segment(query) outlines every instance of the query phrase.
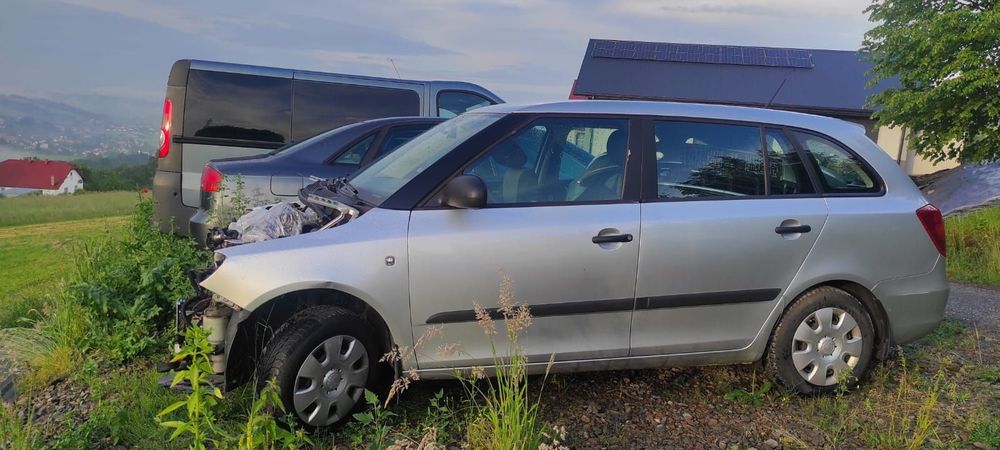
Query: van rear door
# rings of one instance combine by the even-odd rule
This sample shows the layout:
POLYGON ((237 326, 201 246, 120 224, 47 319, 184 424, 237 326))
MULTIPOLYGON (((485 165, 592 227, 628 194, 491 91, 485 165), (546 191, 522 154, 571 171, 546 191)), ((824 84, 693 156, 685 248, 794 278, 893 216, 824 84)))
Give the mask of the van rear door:
POLYGON ((289 71, 276 70, 258 74, 225 72, 208 70, 191 69, 188 78, 185 106, 183 135, 174 140, 185 144, 182 165, 182 201, 185 206, 198 207, 200 200, 200 176, 205 165, 209 160, 265 153, 291 142, 292 100, 292 85, 289 71))

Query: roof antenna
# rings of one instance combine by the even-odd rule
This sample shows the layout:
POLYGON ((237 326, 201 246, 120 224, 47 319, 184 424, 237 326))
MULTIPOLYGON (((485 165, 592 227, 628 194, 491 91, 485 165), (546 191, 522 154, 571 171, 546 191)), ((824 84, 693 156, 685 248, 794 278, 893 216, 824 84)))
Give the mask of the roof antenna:
POLYGON ((390 62, 391 63, 394 70, 398 79, 401 79, 401 77, 392 58, 387 58, 390 62))
POLYGON ((766 108, 770 108, 772 104, 772 103, 780 91, 787 80, 787 78, 784 78, 777 88, 776 90, 767 103, 765 107, 766 108))

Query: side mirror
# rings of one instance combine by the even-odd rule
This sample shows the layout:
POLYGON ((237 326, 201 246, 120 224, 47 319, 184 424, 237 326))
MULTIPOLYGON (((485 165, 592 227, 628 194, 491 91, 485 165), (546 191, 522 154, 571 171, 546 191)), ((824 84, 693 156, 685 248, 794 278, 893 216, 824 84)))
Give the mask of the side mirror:
POLYGON ((460 175, 449 181, 442 191, 442 204, 455 208, 468 209, 477 209, 482 208, 486 205, 487 193, 486 186, 482 179, 474 175, 460 175))

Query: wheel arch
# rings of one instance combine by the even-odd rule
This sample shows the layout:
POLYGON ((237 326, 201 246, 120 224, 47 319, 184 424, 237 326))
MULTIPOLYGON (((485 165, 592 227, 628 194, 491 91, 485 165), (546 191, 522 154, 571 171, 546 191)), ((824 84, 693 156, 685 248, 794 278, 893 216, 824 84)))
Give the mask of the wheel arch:
POLYGON ((341 290, 329 288, 305 288, 281 294, 263 302, 252 311, 244 309, 231 317, 227 332, 226 359, 226 388, 230 389, 249 381, 254 375, 254 369, 263 349, 278 328, 298 312, 313 306, 337 306, 348 310, 362 317, 375 328, 375 335, 379 345, 380 355, 390 352, 395 344, 389 325, 378 311, 367 302, 356 296, 341 290))
POLYGON ((783 307, 781 313, 772 324, 768 338, 768 343, 770 347, 776 329, 785 313, 798 298, 819 287, 828 286, 840 289, 847 292, 857 299, 869 314, 872 320, 876 335, 875 346, 875 358, 881 361, 889 357, 892 347, 892 333, 887 314, 882 304, 868 288, 859 282, 843 279, 834 279, 815 283, 799 291, 783 307))

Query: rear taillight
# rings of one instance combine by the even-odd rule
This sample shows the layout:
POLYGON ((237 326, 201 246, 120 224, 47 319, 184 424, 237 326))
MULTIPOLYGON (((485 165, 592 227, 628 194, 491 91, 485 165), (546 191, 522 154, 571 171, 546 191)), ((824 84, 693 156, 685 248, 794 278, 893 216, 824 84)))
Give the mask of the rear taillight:
POLYGON ((206 165, 202 172, 201 183, 201 192, 219 192, 220 190, 223 179, 223 174, 211 166, 206 165))
POLYGON ((164 100, 163 113, 160 131, 160 145, 158 153, 158 158, 164 158, 168 156, 170 149, 171 130, 172 120, 172 103, 169 98, 164 100))
POLYGON ((944 223, 942 215, 939 209, 932 205, 928 204, 920 208, 916 212, 917 216, 935 247, 942 256, 946 256, 946 239, 944 223))

